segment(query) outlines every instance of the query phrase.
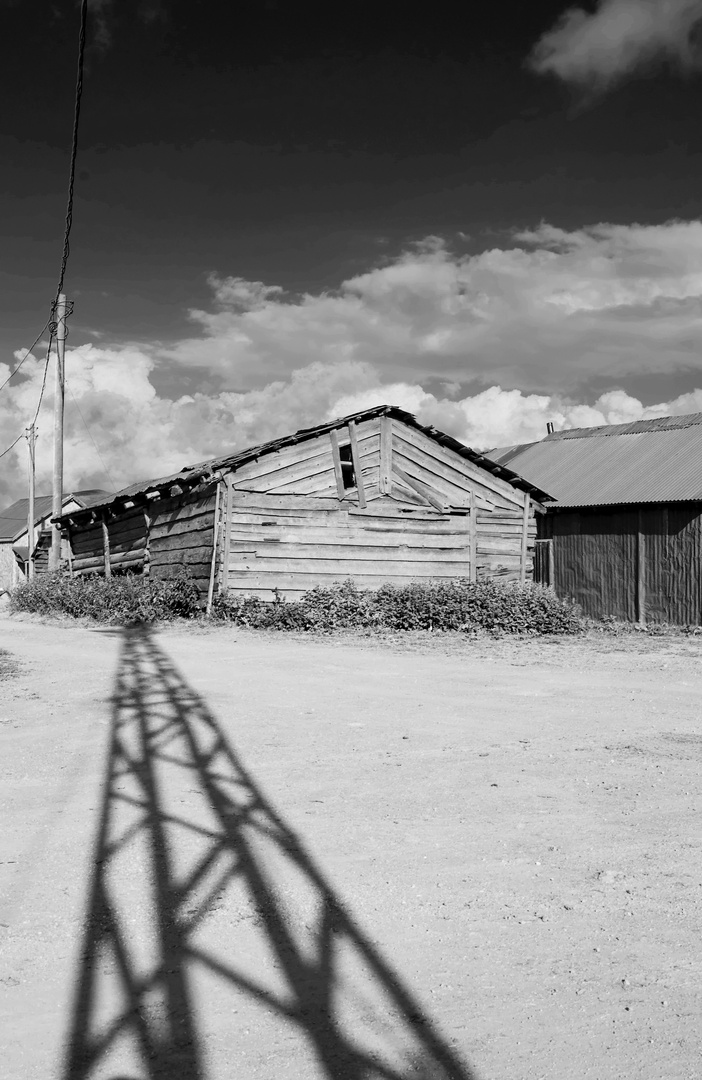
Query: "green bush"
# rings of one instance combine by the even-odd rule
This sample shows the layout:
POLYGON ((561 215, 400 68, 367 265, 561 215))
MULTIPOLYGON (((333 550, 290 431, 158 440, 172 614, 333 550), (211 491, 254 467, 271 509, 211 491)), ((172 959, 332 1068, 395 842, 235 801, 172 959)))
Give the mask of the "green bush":
POLYGON ((18 586, 11 594, 11 610, 85 618, 112 624, 149 623, 177 618, 191 618, 199 612, 199 594, 195 585, 184 573, 168 580, 156 580, 132 574, 117 575, 109 580, 94 574, 72 578, 67 572, 60 571, 36 577, 18 586))
POLYGON ((573 602, 558 599, 553 592, 539 585, 502 584, 491 580, 473 583, 461 579, 443 582, 418 582, 403 586, 385 585, 374 591, 362 591, 350 580, 312 589, 297 601, 286 603, 276 591, 273 602, 267 602, 255 597, 224 595, 216 598, 213 611, 215 617, 253 628, 285 629, 323 632, 352 628, 406 630, 477 631, 542 634, 570 634, 579 632, 585 627, 573 602))

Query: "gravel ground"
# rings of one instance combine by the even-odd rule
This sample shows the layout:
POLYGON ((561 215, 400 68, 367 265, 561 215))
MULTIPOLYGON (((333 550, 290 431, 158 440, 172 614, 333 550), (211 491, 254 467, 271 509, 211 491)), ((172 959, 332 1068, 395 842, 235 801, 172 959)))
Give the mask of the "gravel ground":
POLYGON ((702 638, 693 635, 628 633, 523 640, 419 634, 317 638, 184 626, 149 633, 92 628, 17 616, 0 618, 0 797, 4 825, 0 850, 0 1051, 7 1080, 232 1080, 371 1080, 536 1080, 695 1077, 700 1075, 702 779, 702 638))

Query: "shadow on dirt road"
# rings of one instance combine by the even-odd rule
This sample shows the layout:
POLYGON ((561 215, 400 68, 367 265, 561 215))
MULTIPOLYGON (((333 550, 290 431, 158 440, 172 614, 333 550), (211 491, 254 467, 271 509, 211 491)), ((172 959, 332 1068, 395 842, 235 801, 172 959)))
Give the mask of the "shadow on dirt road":
MULTIPOLYGON (((110 1075, 111 1080, 207 1080, 211 1072, 200 1020, 209 1010, 201 988, 215 982, 253 1005, 267 1027, 280 1021, 303 1037, 320 1075, 337 1080, 475 1080, 347 910, 292 829, 286 825, 242 763, 202 698, 187 684, 147 630, 125 629, 113 700, 110 746, 73 1010, 63 1074, 64 1080, 89 1080, 110 1075), (305 892, 305 916, 296 917, 289 882, 305 892)), ((226 1019, 225 1039, 232 1052, 230 1074, 245 1075, 235 1063, 239 1035, 235 1019, 226 1019)))

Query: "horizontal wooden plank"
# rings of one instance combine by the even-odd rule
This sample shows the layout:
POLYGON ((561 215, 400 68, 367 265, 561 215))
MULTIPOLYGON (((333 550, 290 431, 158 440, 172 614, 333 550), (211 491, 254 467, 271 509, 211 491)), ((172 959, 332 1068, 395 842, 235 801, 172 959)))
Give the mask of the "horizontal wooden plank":
POLYGON ((267 571, 284 574, 319 573, 334 575, 342 579, 356 576, 357 572, 365 576, 378 575, 383 576, 404 575, 432 576, 436 574, 462 576, 468 573, 468 559, 459 557, 454 553, 447 553, 443 558, 436 552, 433 559, 386 558, 376 559, 322 559, 255 557, 247 558, 243 552, 241 559, 231 556, 228 575, 252 571, 258 573, 267 571))
POLYGON ((214 513, 211 509, 200 514, 183 518, 175 518, 171 520, 165 520, 161 519, 153 523, 150 529, 150 535, 155 537, 180 533, 191 532, 213 528, 214 513))
POLYGON ((431 545, 413 547, 395 544, 391 546, 373 545, 333 545, 274 543, 261 544, 253 546, 249 543, 231 544, 231 558, 238 561, 245 557, 245 553, 259 559, 292 559, 317 562, 338 559, 352 562, 370 560, 374 561, 399 559, 408 561, 455 560, 464 561, 468 559, 468 543, 450 545, 440 539, 433 537, 434 541, 431 545))
MULTIPOLYGON (((306 591, 316 586, 326 586, 345 580, 344 575, 314 573, 293 575, 267 572, 261 573, 252 571, 245 574, 229 574, 226 589, 245 593, 250 590, 272 590, 276 588, 283 590, 292 589, 306 591)), ((359 589, 375 589, 385 582, 404 586, 419 581, 430 581, 465 580, 468 575, 446 574, 439 572, 433 578, 412 574, 360 575, 355 573, 352 578, 359 589)))
POLYGON ((480 512, 477 515, 477 522, 491 523, 495 521, 512 521, 522 523, 523 519, 523 511, 507 511, 503 508, 497 508, 492 513, 488 514, 480 512))
POLYGON ((150 550, 150 560, 152 565, 157 565, 176 564, 181 563, 185 565, 207 562, 209 566, 211 562, 211 549, 196 547, 198 548, 171 550, 150 550))
POLYGON ((338 508, 338 500, 332 497, 324 498, 311 498, 307 496, 292 494, 283 495, 239 490, 235 489, 233 493, 233 506, 235 510, 242 508, 250 509, 254 507, 267 511, 274 509, 283 511, 287 509, 294 513, 324 510, 333 511, 338 508))
POLYGON ((327 550, 330 546, 351 548, 372 546, 377 547, 429 548, 433 547, 460 548, 467 546, 469 541, 467 530, 449 532, 437 530, 430 533, 390 530, 350 528, 346 529, 327 528, 303 529, 279 529, 241 530, 233 527, 230 534, 231 545, 258 545, 283 546, 300 544, 327 550))
POLYGON ((478 553, 476 557, 476 566, 486 568, 495 568, 501 566, 514 567, 519 568, 521 560, 521 555, 501 554, 496 555, 482 554, 478 553))
POLYGON ((169 551, 192 549, 200 549, 211 553, 213 546, 213 535, 211 531, 202 531, 193 533, 178 534, 166 537, 155 537, 150 539, 149 548, 153 554, 169 551))
POLYGON ((287 483, 280 483, 271 488, 273 493, 309 495, 313 497, 326 497, 328 493, 334 493, 338 499, 334 470, 325 469, 316 474, 287 483))
POLYGON ((478 555, 485 554, 521 554, 521 538, 515 538, 514 540, 484 537, 478 534, 477 541, 477 551, 478 555))
POLYGON ((151 526, 159 525, 172 520, 183 519, 190 517, 195 517, 205 512, 214 510, 215 502, 215 495, 212 494, 194 499, 190 499, 181 497, 164 500, 154 500, 148 509, 151 526))
POLYGON ((473 463, 439 444, 424 434, 393 419, 392 424, 393 436, 397 436, 427 454, 461 472, 469 479, 510 503, 523 506, 524 494, 521 490, 513 488, 508 482, 497 477, 473 463))

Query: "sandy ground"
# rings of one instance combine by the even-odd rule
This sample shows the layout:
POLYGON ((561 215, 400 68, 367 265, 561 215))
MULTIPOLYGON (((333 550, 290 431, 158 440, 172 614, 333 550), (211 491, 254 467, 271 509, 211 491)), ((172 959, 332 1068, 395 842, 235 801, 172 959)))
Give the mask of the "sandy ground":
POLYGON ((422 638, 310 640, 224 629, 196 633, 180 627, 150 634, 51 625, 0 618, 0 647, 13 655, 16 671, 0 653, 0 946, 0 1059, 6 1080, 235 1080, 362 1080, 561 1080, 702 1076, 702 903, 701 639, 678 637, 517 642, 422 638))

